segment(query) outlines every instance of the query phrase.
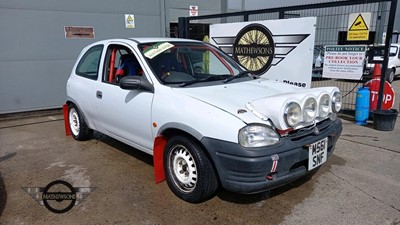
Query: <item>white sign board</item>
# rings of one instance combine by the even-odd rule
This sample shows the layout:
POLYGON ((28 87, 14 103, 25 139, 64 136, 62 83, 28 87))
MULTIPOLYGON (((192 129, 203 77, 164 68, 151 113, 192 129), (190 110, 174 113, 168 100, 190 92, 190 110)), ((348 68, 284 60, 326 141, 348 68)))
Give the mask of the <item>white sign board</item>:
POLYGON ((125 14, 125 27, 128 28, 135 28, 135 26, 134 15, 132 14, 125 14))
POLYGON ((363 69, 365 61, 366 46, 362 45, 357 46, 347 45, 349 46, 337 45, 330 46, 325 46, 325 51, 323 71, 322 77, 328 78, 345 79, 357 80, 361 79, 363 73, 363 69))
POLYGON ((191 5, 189 9, 189 16, 198 16, 198 6, 195 6, 191 5))
POLYGON ((287 83, 304 88, 310 88, 311 82, 313 51, 315 36, 316 17, 302 18, 248 22, 210 25, 210 43, 217 46, 230 55, 245 68, 255 74, 267 77, 267 78, 287 83))

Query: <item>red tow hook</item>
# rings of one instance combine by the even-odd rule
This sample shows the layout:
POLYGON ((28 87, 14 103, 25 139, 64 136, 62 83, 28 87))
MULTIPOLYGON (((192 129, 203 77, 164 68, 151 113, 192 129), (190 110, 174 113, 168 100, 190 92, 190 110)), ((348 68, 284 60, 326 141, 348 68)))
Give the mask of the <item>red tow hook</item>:
POLYGON ((267 180, 273 180, 275 176, 277 173, 278 172, 271 172, 273 173, 269 173, 266 177, 267 180))

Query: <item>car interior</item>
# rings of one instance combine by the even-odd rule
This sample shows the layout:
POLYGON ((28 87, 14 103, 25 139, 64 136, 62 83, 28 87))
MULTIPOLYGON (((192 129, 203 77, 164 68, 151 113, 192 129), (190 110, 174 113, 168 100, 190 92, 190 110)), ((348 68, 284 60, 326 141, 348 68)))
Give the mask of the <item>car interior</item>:
POLYGON ((144 73, 137 59, 134 54, 130 52, 130 50, 123 46, 111 45, 108 49, 106 55, 105 67, 105 71, 103 81, 109 83, 114 84, 118 84, 122 77, 127 76, 140 76, 144 73))

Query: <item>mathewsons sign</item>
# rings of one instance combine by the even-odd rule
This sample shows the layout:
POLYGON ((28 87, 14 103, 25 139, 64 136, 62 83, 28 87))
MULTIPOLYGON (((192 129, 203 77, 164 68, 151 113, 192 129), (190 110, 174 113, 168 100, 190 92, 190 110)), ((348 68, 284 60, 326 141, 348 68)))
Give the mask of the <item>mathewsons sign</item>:
POLYGON ((275 80, 305 88, 310 88, 311 81, 313 54, 313 49, 315 37, 315 31, 316 17, 310 17, 308 18, 303 18, 249 22, 221 24, 215 24, 210 26, 210 42, 217 46, 230 55, 245 68, 255 74, 265 76, 272 80, 275 80))
POLYGON ((247 69, 251 71, 256 74, 261 74, 267 71, 271 65, 274 54, 274 43, 271 32, 266 27, 261 24, 250 24, 245 27, 239 31, 233 45, 233 56, 237 62, 238 62, 247 69))

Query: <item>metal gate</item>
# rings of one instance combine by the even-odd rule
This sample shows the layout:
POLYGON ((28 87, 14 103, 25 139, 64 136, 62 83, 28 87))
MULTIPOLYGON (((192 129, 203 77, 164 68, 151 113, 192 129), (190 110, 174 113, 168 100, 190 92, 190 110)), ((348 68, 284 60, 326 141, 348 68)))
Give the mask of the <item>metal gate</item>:
MULTIPOLYGON (((340 1, 324 3, 304 5, 247 11, 191 17, 183 17, 179 18, 179 37, 188 38, 209 35, 205 32, 201 34, 192 32, 190 27, 196 24, 210 24, 239 22, 293 18, 308 17, 317 17, 316 32, 314 48, 314 54, 319 54, 323 50, 325 45, 367 44, 383 43, 383 33, 386 31, 384 60, 382 64, 382 68, 387 68, 389 56, 389 52, 397 4, 397 0, 354 0, 352 1, 340 1), (359 13, 361 12, 371 12, 371 23, 369 29, 369 41, 347 41, 348 18, 350 13, 359 13)), ((313 68, 312 87, 331 86, 337 86, 341 91, 343 95, 343 112, 351 112, 355 110, 355 101, 357 88, 362 85, 367 80, 363 77, 358 81, 351 80, 333 79, 324 78, 320 77, 321 69, 313 68)), ((380 109, 383 101, 383 94, 378 95, 378 109, 380 109)), ((383 93, 383 89, 385 79, 381 79, 381 89, 380 93, 383 93)), ((382 70, 382 76, 385 76, 387 70, 382 70)))

